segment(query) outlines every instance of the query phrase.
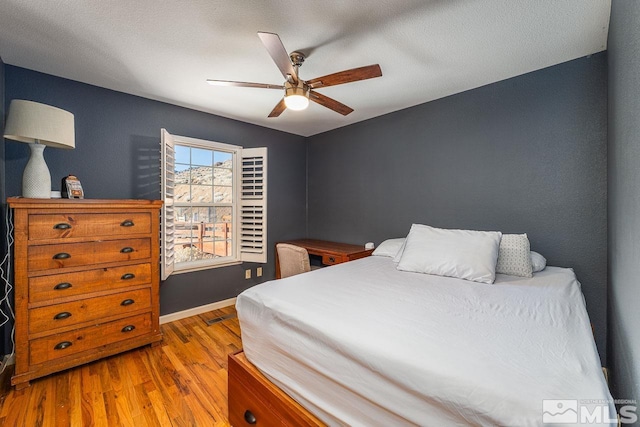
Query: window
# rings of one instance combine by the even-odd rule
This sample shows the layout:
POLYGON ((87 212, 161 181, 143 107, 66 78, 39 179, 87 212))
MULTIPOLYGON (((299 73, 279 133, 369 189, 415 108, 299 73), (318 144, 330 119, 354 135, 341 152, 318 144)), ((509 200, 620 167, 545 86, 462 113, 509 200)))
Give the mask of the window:
POLYGON ((174 272, 192 271, 237 263, 243 261, 266 262, 266 148, 244 149, 238 146, 172 135, 162 128, 162 152, 161 161, 163 206, 162 223, 162 281, 174 272))

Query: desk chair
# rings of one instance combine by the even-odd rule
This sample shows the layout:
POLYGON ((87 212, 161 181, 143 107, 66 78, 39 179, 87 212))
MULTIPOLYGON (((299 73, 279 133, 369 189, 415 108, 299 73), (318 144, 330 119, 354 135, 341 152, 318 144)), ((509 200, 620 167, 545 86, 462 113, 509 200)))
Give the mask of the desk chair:
POLYGON ((282 243, 276 244, 276 248, 280 267, 281 278, 283 278, 310 271, 311 270, 310 266, 309 255, 306 249, 298 246, 282 243))

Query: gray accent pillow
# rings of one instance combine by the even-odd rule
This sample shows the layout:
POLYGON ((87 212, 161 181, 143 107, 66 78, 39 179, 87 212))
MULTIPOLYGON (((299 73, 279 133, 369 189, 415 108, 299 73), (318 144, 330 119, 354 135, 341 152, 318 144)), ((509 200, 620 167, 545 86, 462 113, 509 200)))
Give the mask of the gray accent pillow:
POLYGON ((496 273, 504 274, 523 277, 532 277, 533 275, 530 251, 530 244, 526 234, 503 234, 500 243, 498 258, 496 268, 496 273))

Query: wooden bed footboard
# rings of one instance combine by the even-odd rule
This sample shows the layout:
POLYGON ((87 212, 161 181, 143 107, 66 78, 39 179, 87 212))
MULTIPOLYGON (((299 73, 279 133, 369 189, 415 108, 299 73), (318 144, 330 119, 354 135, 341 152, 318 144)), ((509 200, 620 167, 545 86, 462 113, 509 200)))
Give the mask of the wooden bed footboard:
POLYGON ((243 351, 228 356, 228 411, 230 424, 235 427, 256 425, 257 426, 323 426, 326 425, 304 408, 271 382, 254 366, 246 358, 243 351))

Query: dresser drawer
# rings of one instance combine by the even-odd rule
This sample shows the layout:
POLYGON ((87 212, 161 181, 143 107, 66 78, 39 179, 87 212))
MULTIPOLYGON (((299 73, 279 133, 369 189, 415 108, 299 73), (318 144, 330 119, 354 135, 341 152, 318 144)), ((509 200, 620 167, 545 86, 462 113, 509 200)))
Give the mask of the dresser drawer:
POLYGON ((150 289, 141 289, 134 291, 121 293, 95 298, 91 298, 37 308, 29 310, 29 333, 46 332, 92 320, 99 321, 105 317, 147 309, 151 306, 151 300, 150 289))
POLYGON ((74 273, 58 274, 29 278, 29 302, 34 303, 44 302, 60 298, 76 296, 95 292, 141 285, 151 283, 152 277, 150 263, 118 267, 104 268, 74 273))
POLYGON ((35 271, 87 265, 149 258, 151 253, 151 245, 150 238, 124 240, 100 241, 81 243, 72 243, 48 245, 29 246, 27 263, 29 271, 35 271))
POLYGON ((151 213, 59 213, 57 214, 32 214, 28 217, 29 240, 76 238, 104 236, 125 236, 133 234, 147 234, 151 232, 151 213))
POLYGON ((33 365, 72 355, 120 341, 151 333, 152 322, 150 313, 139 315, 99 325, 93 326, 34 340, 29 342, 30 358, 29 363, 33 365))

